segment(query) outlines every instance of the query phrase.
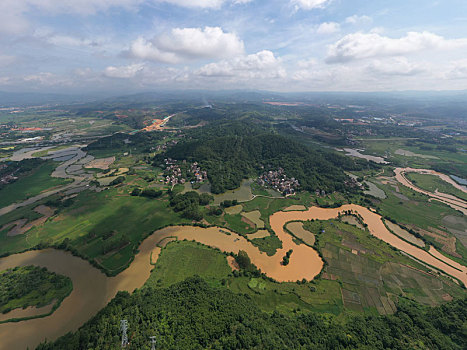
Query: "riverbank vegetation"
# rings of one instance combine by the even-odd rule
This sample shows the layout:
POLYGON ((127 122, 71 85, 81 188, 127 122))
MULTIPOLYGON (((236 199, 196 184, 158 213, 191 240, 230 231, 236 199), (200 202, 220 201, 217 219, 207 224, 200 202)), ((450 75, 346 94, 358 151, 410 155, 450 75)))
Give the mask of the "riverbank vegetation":
POLYGON ((187 277, 192 277, 196 275, 202 276, 211 286, 220 286, 223 278, 227 277, 231 273, 231 269, 227 263, 225 254, 205 246, 197 242, 181 241, 174 241, 163 248, 149 279, 144 284, 149 287, 160 288, 165 288, 176 283, 184 281, 187 277))
POLYGON ((450 207, 427 196, 412 190, 392 180, 392 178, 386 177, 374 180, 378 187, 386 192, 387 198, 383 200, 371 198, 370 202, 372 207, 378 210, 381 215, 394 223, 401 225, 414 234, 443 253, 448 254, 450 258, 459 262, 464 265, 467 265, 467 250, 465 247, 465 236, 463 232, 467 227, 467 222, 462 214, 450 207))
POLYGON ((48 305, 53 302, 59 305, 63 299, 70 294, 73 288, 71 280, 67 277, 53 273, 44 268, 32 266, 25 266, 6 270, 0 272, 0 313, 7 313, 12 310, 19 308, 36 307, 42 307, 48 305))
POLYGON ((424 348, 429 349, 462 349, 466 339, 464 329, 467 318, 467 299, 460 299, 432 310, 401 300, 394 315, 380 316, 363 316, 352 315, 343 320, 298 311, 296 315, 287 316, 278 312, 264 313, 247 295, 237 295, 228 290, 211 287, 198 276, 164 289, 144 288, 131 295, 122 291, 97 315, 76 332, 67 334, 54 342, 40 345, 37 350, 93 348, 99 350, 120 347, 120 319, 127 319, 129 324, 129 341, 132 348, 150 349, 149 336, 156 336, 158 349, 197 349, 201 348, 238 349, 288 349, 292 348, 353 349, 357 348, 388 349, 424 348))
POLYGON ((407 173, 405 176, 416 186, 420 188, 434 193, 437 189, 440 192, 452 195, 461 199, 467 202, 467 193, 464 192, 456 188, 452 185, 441 179, 438 176, 434 175, 415 173, 407 173))
POLYGON ((446 299, 462 297, 465 293, 458 285, 451 280, 434 273, 429 273, 427 268, 375 237, 365 230, 338 220, 313 220, 304 223, 303 228, 313 233, 316 238, 315 245, 326 264, 320 277, 333 281, 339 281, 345 308, 349 310, 379 314, 389 314, 395 311, 395 301, 397 297, 404 297, 422 304, 434 306, 443 303, 446 299))
POLYGON ((37 195, 46 190, 51 189, 57 186, 64 185, 71 182, 71 180, 51 177, 52 173, 57 166, 57 163, 50 161, 43 161, 36 159, 32 159, 16 163, 9 163, 7 167, 3 168, 0 172, 0 178, 10 175, 18 179, 12 181, 6 185, 0 185, 0 208, 4 207, 13 203, 18 202, 37 195))

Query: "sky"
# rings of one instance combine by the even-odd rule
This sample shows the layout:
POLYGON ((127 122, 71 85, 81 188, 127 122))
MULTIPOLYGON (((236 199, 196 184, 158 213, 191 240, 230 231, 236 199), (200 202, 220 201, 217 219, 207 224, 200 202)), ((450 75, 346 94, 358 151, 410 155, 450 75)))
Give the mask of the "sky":
POLYGON ((109 92, 128 93, 166 89, 253 89, 277 91, 389 91, 412 90, 467 90, 467 0, 157 0, 0 0, 0 91, 25 91, 79 93, 109 92))

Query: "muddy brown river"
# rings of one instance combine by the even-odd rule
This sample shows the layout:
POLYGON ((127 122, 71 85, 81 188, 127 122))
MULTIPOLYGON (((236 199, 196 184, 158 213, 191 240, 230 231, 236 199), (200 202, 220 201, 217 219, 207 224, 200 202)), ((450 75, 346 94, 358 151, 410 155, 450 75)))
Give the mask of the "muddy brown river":
POLYGON ((424 174, 434 175, 439 177, 446 182, 451 184, 451 185, 467 194, 467 189, 463 186, 458 184, 454 181, 448 176, 444 174, 431 170, 424 169, 404 168, 396 168, 394 171, 396 180, 400 182, 403 185, 413 190, 426 195, 443 203, 461 212, 465 215, 467 215, 467 202, 461 199, 451 195, 436 191, 435 193, 430 192, 422 189, 414 185, 405 175, 406 173, 413 172, 424 174))
POLYGON ((74 288, 71 294, 53 314, 45 318, 12 323, 0 324, 0 349, 20 349, 33 348, 45 339, 53 340, 70 331, 75 331, 108 303, 119 290, 131 291, 142 286, 149 276, 152 268, 150 261, 156 262, 160 251, 156 246, 160 240, 169 237, 192 240, 229 252, 246 251, 254 264, 269 276, 279 281, 295 281, 303 279, 311 280, 322 270, 323 262, 315 250, 303 244, 298 245, 293 242, 292 237, 283 230, 284 223, 296 220, 303 221, 313 219, 325 220, 337 217, 340 211, 351 210, 360 214, 366 223, 371 234, 425 263, 430 265, 467 284, 467 270, 439 253, 438 258, 402 240, 387 230, 379 216, 368 209, 357 205, 346 205, 340 208, 328 209, 313 207, 305 211, 277 212, 270 217, 270 225, 284 245, 274 256, 269 257, 244 238, 224 229, 183 226, 170 227, 157 231, 142 243, 136 256, 130 267, 115 277, 109 278, 85 261, 66 252, 50 249, 39 251, 32 251, 0 259, 0 271, 11 267, 29 265, 43 266, 54 272, 68 276, 72 279, 74 288), (289 249, 293 249, 289 264, 285 267, 280 264, 284 255, 289 249))

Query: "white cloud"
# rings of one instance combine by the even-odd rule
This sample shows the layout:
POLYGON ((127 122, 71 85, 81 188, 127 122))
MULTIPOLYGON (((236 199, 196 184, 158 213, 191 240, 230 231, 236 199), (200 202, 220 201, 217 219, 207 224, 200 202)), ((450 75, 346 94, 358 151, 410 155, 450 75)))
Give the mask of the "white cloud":
POLYGON ((25 12, 27 8, 27 4, 22 1, 18 0, 2 0, 0 3, 0 32, 11 34, 23 33, 28 28, 29 24, 27 20, 23 16, 23 12, 25 12))
POLYGON ((159 2, 163 2, 173 4, 178 6, 195 8, 193 7, 206 8, 220 8, 225 1, 226 0, 158 0, 159 2))
POLYGON ((338 23, 334 22, 324 22, 319 25, 316 32, 319 34, 332 34, 340 31, 340 26, 338 23))
POLYGON ((292 4, 293 4, 298 8, 304 9, 305 10, 309 10, 319 8, 323 8, 331 2, 333 0, 292 0, 292 4))
POLYGON ((92 46, 92 47, 100 45, 99 40, 97 38, 93 40, 66 35, 54 33, 54 32, 46 28, 39 28, 34 31, 33 37, 53 45, 61 47, 75 47, 92 46))
POLYGON ((253 78, 283 78, 286 74, 284 69, 282 68, 280 60, 276 58, 272 52, 267 50, 263 50, 255 54, 237 57, 229 60, 224 60, 219 62, 207 64, 195 72, 196 75, 207 77, 220 77, 253 78))
MULTIPOLYGON (((216 9, 218 9, 228 1, 226 0, 156 0, 159 2, 167 3, 182 7, 193 8, 216 9)), ((254 0, 232 0, 232 4, 236 5, 237 4, 244 4, 252 2, 254 0)))
POLYGON ((352 24, 352 25, 363 24, 371 23, 372 22, 372 18, 368 16, 364 15, 358 16, 360 15, 352 15, 354 16, 350 16, 345 19, 345 23, 352 24))
POLYGON ((328 47, 326 62, 331 63, 345 62, 355 60, 374 57, 393 56, 403 55, 424 50, 452 49, 456 48, 467 47, 467 39, 446 39, 433 33, 425 32, 409 32, 406 36, 396 39, 383 36, 376 33, 356 33, 347 35, 334 44, 328 47))
POLYGON ((139 38, 131 44, 129 54, 133 57, 148 60, 152 60, 167 63, 178 63, 185 60, 205 58, 221 58, 235 56, 244 53, 244 43, 233 33, 226 33, 219 27, 205 27, 204 29, 198 28, 175 28, 169 33, 158 36, 149 41, 143 38, 139 38))
POLYGON ((8 85, 10 84, 12 79, 9 77, 0 77, 0 85, 8 85))
POLYGON ((142 64, 131 64, 131 65, 115 67, 116 66, 110 66, 105 69, 104 74, 106 77, 115 78, 126 78, 126 79, 135 77, 136 75, 144 69, 144 65, 142 64))
POLYGON ((14 56, 8 55, 4 55, 0 54, 0 67, 5 66, 11 65, 12 64, 16 61, 16 57, 14 56))
POLYGON ((130 55, 135 58, 139 58, 145 60, 149 60, 161 62, 166 63, 172 63, 172 64, 180 62, 181 58, 175 54, 170 52, 164 52, 158 49, 157 46, 143 38, 140 37, 132 43, 129 52, 130 55))
POLYGON ((132 9, 141 4, 145 0, 0 0, 0 32, 15 34, 24 33, 30 27, 29 22, 26 17, 27 14, 33 12, 43 12, 49 14, 70 13, 84 15, 92 15, 98 12, 107 10, 112 7, 121 7, 127 9, 132 9))
POLYGON ((23 81, 28 83, 28 84, 32 83, 43 86, 71 86, 73 82, 70 79, 62 77, 50 72, 38 72, 40 73, 24 76, 23 81))
POLYGON ((445 74, 445 78, 450 79, 467 79, 467 59, 460 59, 462 60, 457 60, 450 63, 448 70, 445 74))
POLYGON ((420 74, 426 71, 427 69, 426 65, 418 63, 409 62, 405 57, 397 57, 383 60, 375 60, 371 62, 366 68, 367 72, 374 75, 381 76, 412 76, 420 74))
POLYGON ((317 63, 317 61, 315 59, 311 58, 312 59, 305 60, 301 60, 297 62, 297 65, 298 67, 303 69, 312 67, 316 65, 317 63))
MULTIPOLYGON (((63 13, 85 15, 94 15, 112 8, 122 8, 128 10, 134 10, 144 3, 152 1, 163 2, 179 6, 191 8, 219 8, 228 0, 131 0, 0 0, 0 32, 11 33, 16 34, 25 32, 30 26, 27 18, 27 14, 41 12, 50 15, 55 15, 63 13)), ((229 0, 234 4, 244 4, 254 0, 229 0)))
POLYGON ((97 42, 86 39, 83 39, 69 36, 61 35, 57 35, 50 37, 48 40, 49 43, 59 46, 96 46, 97 42))
POLYGON ((145 0, 65 0, 14 0, 16 1, 25 3, 28 7, 29 10, 37 9, 51 13, 57 14, 58 13, 72 13, 84 15, 89 15, 94 14, 100 11, 104 11, 113 7, 121 7, 127 9, 135 8, 145 0))

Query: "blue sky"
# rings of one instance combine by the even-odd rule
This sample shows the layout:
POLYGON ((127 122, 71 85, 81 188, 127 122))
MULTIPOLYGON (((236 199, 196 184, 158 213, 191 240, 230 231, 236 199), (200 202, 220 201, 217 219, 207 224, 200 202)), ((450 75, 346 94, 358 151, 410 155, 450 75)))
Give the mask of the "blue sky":
POLYGON ((0 0, 0 91, 99 92, 132 92, 162 89, 257 89, 281 91, 382 91, 405 90, 451 90, 467 88, 467 2, 463 0, 395 0, 391 1, 373 0, 72 0, 0 0))

